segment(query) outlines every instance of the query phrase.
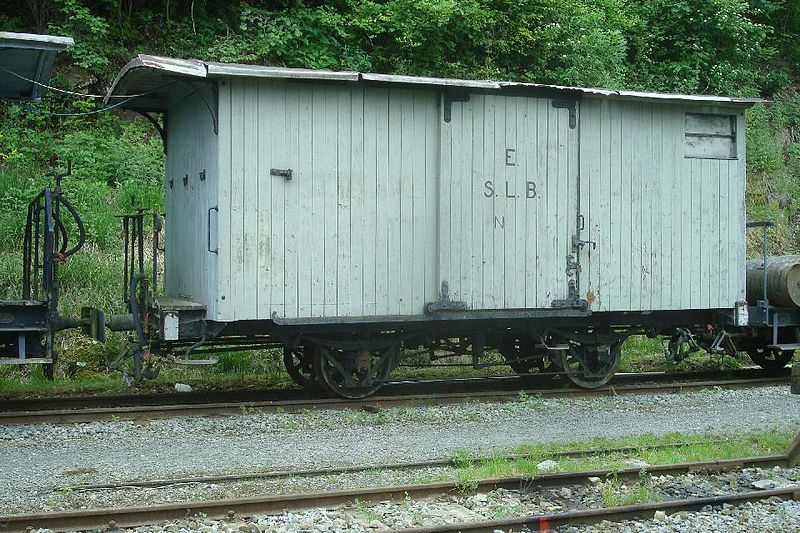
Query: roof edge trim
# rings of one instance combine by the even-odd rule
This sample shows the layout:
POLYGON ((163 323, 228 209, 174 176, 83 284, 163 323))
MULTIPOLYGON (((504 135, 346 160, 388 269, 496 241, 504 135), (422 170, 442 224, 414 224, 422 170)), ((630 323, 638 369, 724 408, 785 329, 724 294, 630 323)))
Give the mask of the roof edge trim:
POLYGON ((310 79, 344 81, 359 81, 359 73, 352 71, 340 71, 318 70, 298 68, 278 67, 251 65, 233 63, 205 62, 209 76, 235 76, 292 79, 310 79))
POLYGON ((124 78, 133 71, 144 68, 186 76, 198 78, 207 78, 207 73, 206 64, 200 60, 192 59, 179 59, 157 56, 143 54, 139 54, 122 68, 112 83, 104 99, 105 103, 114 98, 120 98, 121 96, 114 95, 118 88, 124 87, 124 78))
POLYGON ((581 95, 625 99, 635 99, 666 102, 681 102, 697 104, 749 106, 767 101, 762 99, 709 95, 693 95, 579 87, 508 81, 476 80, 369 73, 349 71, 337 71, 213 62, 206 62, 195 59, 180 59, 140 54, 121 69, 108 91, 105 101, 115 98, 121 98, 114 93, 123 93, 127 87, 136 85, 136 75, 126 83, 126 77, 138 69, 144 69, 194 78, 205 78, 242 77, 376 83, 377 84, 434 87, 492 90, 515 89, 527 89, 570 93, 577 97, 581 95))
POLYGON ((38 34, 7 32, 0 31, 0 40, 12 44, 17 48, 30 48, 41 49, 62 50, 74 45, 73 38, 66 36, 61 36, 38 34))

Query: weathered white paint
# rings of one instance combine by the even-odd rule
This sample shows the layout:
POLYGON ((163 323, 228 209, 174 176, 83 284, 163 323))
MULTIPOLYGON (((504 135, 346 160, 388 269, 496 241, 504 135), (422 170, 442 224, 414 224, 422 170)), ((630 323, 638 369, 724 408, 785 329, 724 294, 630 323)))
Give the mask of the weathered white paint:
POLYGON ((566 259, 576 227, 577 205, 577 128, 569 128, 569 110, 554 107, 550 98, 510 97, 476 94, 467 102, 453 102, 451 122, 442 124, 439 205, 439 242, 440 283, 448 283, 450 299, 464 302, 472 309, 550 308, 554 299, 567 299, 566 259))
POLYGON ((270 317, 274 312, 283 317, 366 316, 420 314, 425 303, 437 298, 436 249, 436 179, 438 175, 438 95, 433 92, 344 87, 332 85, 293 85, 281 80, 235 79, 220 84, 220 243, 219 310, 216 316, 220 321, 270 317), (272 169, 292 169, 292 180, 269 174, 272 169))
POLYGON ((732 308, 737 300, 744 299, 745 237, 744 185, 745 167, 744 115, 742 108, 732 108, 624 102, 605 99, 586 98, 581 103, 581 206, 589 224, 583 238, 597 242, 597 249, 584 248, 581 255, 586 275, 581 282, 583 297, 595 298, 592 307, 594 311, 732 308), (735 115, 737 159, 714 159, 687 157, 685 135, 687 113, 735 115))
POLYGON ((567 258, 582 215, 586 223, 579 239, 597 243, 580 248, 579 296, 591 300, 593 311, 730 308, 744 296, 744 127, 742 108, 680 102, 586 96, 576 104, 577 127, 571 129, 568 109, 554 107, 552 98, 473 93, 468 102, 453 101, 451 121, 444 121, 442 91, 423 85, 412 87, 328 84, 239 76, 219 80, 219 134, 214 136, 206 104, 194 96, 170 107, 168 178, 174 178, 175 190, 168 190, 168 294, 188 296, 209 306, 209 318, 224 321, 270 318, 273 313, 286 318, 354 316, 374 317, 423 315, 426 304, 441 299, 444 281, 450 298, 473 309, 549 309, 554 300, 567 298, 567 258), (737 116, 735 159, 686 157, 687 113, 737 116), (212 212, 212 247, 219 248, 219 256, 206 251, 207 208, 218 204, 218 218, 212 212), (195 178, 201 168, 213 169, 204 187, 195 178), (269 174, 272 169, 292 169, 292 180, 269 174), (181 178, 188 171, 191 185, 184 191, 181 178))

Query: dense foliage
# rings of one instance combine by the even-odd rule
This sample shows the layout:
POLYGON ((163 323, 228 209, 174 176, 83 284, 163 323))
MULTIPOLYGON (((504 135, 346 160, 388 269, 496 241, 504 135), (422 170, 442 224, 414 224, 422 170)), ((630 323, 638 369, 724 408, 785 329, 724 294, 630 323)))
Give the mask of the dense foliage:
MULTIPOLYGON (((81 93, 103 94, 118 69, 137 52, 224 61, 425 75, 522 80, 560 84, 767 97, 776 100, 771 107, 758 106, 750 114, 748 205, 752 218, 769 217, 779 221, 778 244, 786 250, 799 247, 793 217, 800 206, 800 97, 796 95, 800 54, 800 2, 785 0, 353 0, 318 1, 102 0, 6 0, 0 16, 0 30, 71 35, 77 44, 61 57, 51 84, 81 93)), ((64 185, 85 217, 94 252, 63 270, 71 283, 65 290, 69 306, 99 300, 111 310, 120 301, 110 286, 118 276, 119 222, 112 217, 133 205, 160 206, 163 163, 161 141, 147 122, 130 113, 103 113, 82 117, 55 117, 49 113, 90 111, 101 107, 100 99, 50 91, 42 104, 24 106, 0 105, 0 297, 17 295, 23 209, 29 197, 45 183, 56 162, 72 158, 76 174, 64 185)))
POLYGON ((338 0, 331 2, 215 2, 191 0, 7 0, 8 12, 0 17, 0 26, 8 30, 44 31, 74 36, 77 44, 69 51, 73 65, 84 70, 76 83, 97 90, 103 89, 119 67, 134 53, 142 52, 220 60, 319 68, 364 70, 428 75, 502 78, 569 84, 613 86, 692 92, 753 94, 773 91, 786 83, 800 58, 795 40, 800 34, 800 7, 792 0, 450 0, 338 0))

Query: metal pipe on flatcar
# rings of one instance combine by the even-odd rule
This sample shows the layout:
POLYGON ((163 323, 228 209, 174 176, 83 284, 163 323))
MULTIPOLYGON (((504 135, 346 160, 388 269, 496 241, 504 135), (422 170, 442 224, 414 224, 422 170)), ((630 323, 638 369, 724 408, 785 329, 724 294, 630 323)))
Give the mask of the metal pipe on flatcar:
POLYGON ((766 296, 770 304, 785 307, 800 307, 800 255, 792 255, 790 256, 768 256, 765 263, 763 258, 754 259, 747 261, 746 270, 746 294, 748 303, 755 305, 766 296))

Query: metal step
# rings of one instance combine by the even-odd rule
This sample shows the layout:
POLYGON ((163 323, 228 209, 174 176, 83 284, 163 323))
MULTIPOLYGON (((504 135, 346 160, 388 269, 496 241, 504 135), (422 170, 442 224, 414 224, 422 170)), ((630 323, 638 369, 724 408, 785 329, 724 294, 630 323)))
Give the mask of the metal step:
POLYGON ((794 351, 795 350, 800 349, 800 343, 786 343, 784 344, 775 344, 767 346, 768 349, 773 350, 789 351, 790 350, 794 351))
POLYGON ((174 363, 184 365, 212 365, 218 363, 218 357, 213 357, 206 359, 194 359, 182 357, 174 357, 169 359, 174 363))
POLYGON ((543 344, 539 343, 535 345, 535 349, 545 349, 549 351, 564 351, 569 350, 570 346, 567 344, 559 344, 550 346, 543 344))
POLYGON ((0 358, 0 365, 13 365, 36 364, 50 364, 54 361, 50 358, 26 358, 22 359, 18 358, 0 358))
POLYGON ((192 311, 206 311, 206 305, 199 303, 187 298, 176 297, 172 296, 160 296, 156 298, 156 305, 164 311, 167 312, 192 311))

